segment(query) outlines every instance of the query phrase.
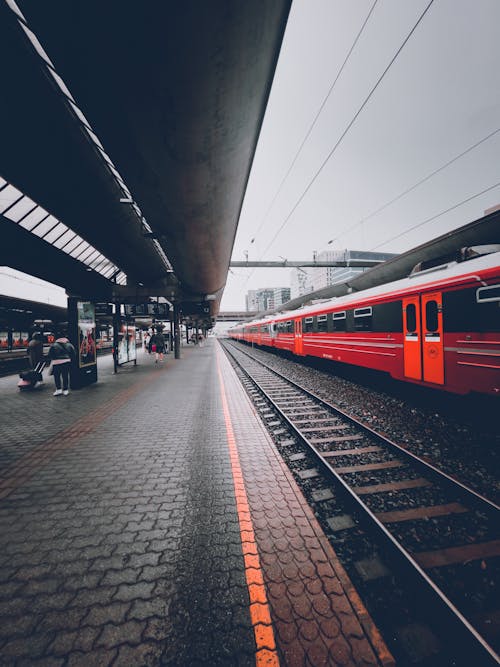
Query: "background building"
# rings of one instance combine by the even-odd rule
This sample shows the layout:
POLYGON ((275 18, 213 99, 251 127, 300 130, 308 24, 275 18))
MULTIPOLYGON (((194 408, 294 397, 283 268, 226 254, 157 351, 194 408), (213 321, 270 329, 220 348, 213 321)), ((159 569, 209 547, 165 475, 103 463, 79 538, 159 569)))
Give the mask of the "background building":
MULTIPOLYGON (((295 298, 337 283, 347 281, 371 267, 308 267, 293 269, 290 277, 292 289, 291 294, 291 298, 295 298)), ((394 254, 347 250, 333 250, 325 251, 318 253, 316 260, 325 262, 344 261, 348 262, 355 259, 385 261, 395 256, 394 254)))
POLYGON ((257 290, 250 290, 245 297, 246 307, 247 312, 250 311, 254 311, 261 312, 277 308, 291 299, 291 292, 289 287, 278 287, 276 288, 260 288, 257 290))

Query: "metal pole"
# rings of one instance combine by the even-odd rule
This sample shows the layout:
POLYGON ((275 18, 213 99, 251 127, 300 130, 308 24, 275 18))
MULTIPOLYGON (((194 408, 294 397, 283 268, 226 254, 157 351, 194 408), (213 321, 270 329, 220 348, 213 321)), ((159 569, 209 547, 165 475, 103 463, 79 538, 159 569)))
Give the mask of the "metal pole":
POLYGON ((120 304, 114 304, 113 325, 113 354, 114 372, 116 375, 118 368, 118 332, 120 320, 120 312, 121 308, 120 304))
POLYGON ((179 307, 175 302, 174 307, 174 355, 175 359, 181 359, 180 350, 180 316, 179 307))

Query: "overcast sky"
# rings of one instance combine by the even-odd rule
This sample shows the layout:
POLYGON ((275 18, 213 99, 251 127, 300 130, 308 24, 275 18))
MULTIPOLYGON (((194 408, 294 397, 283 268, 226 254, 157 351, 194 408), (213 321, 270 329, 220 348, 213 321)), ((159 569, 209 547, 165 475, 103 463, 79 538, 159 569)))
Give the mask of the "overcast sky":
MULTIPOLYGON (((433 0, 418 0, 294 0, 244 202, 233 253, 233 260, 266 259, 312 260, 313 252, 332 249, 376 250, 399 253, 480 217, 485 209, 500 203, 500 72, 498 41, 500 0, 433 0)), ((290 286, 290 269, 231 269, 221 304, 221 310, 244 310, 246 291, 265 286, 290 286)), ((56 289, 53 297, 42 290, 39 298, 64 300, 64 290, 56 289)), ((30 279, 30 293, 35 294, 35 279, 30 279)), ((12 288, 20 283, 14 278, 12 288)))
MULTIPOLYGON (((412 32, 430 0, 294 0, 242 211, 233 253, 233 260, 256 259, 312 259, 313 251, 345 248, 399 253, 482 216, 485 209, 500 203, 500 65, 498 52, 499 0, 435 0, 412 32), (454 159, 451 164, 376 214, 372 214, 454 159), (322 105, 321 113, 297 158, 297 153, 322 105), (437 215, 469 198, 473 199, 442 215, 437 215), (358 35, 358 39, 339 76, 342 66, 358 35), (475 195, 499 183, 481 196, 475 195), (295 158, 295 164, 282 184, 295 158)), ((244 309, 244 295, 250 288, 289 285, 289 269, 232 269, 224 293, 221 310, 244 309)))

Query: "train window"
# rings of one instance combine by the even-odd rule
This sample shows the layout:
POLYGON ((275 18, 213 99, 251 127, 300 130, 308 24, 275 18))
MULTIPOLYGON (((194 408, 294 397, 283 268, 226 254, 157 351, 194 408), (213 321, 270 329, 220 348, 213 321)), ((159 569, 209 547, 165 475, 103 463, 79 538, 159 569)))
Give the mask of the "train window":
POLYGON ((293 323, 291 320, 286 322, 286 329, 287 333, 293 333, 294 331, 293 323))
POLYGON ((415 304, 409 303, 406 308, 406 325, 407 331, 412 333, 416 331, 417 329, 416 308, 415 304))
POLYGON ((372 307, 372 312, 373 316, 372 321, 372 331, 377 332, 402 332, 403 328, 402 305, 402 300, 398 300, 385 303, 377 304, 372 307))
POLYGON ((372 330, 372 307, 365 307, 363 308, 354 309, 354 328, 356 331, 365 330, 372 330))
POLYGON ((493 286, 482 287, 477 290, 476 295, 476 299, 478 303, 487 302, 500 301, 500 285, 491 285, 493 286))
POLYGON ((437 301, 431 300, 426 303, 426 326, 428 332, 434 332, 438 330, 438 310, 437 301))
POLYGON ((312 332, 313 330, 313 317, 308 317, 303 320, 303 332, 305 333, 312 332))
POLYGON ((333 331, 346 331, 346 311, 342 311, 338 312, 332 314, 333 322, 333 331))
POLYGON ((327 330, 327 315, 319 315, 317 319, 317 326, 318 332, 326 332, 327 330))

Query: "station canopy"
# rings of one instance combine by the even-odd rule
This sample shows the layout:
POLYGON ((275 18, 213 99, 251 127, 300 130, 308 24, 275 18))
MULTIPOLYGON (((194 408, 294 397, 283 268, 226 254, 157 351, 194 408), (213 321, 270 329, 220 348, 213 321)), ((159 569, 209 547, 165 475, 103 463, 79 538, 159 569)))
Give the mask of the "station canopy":
POLYGON ((225 283, 240 211, 280 49, 291 0, 232 2, 228 0, 141 3, 52 0, 49 4, 33 0, 2 0, 0 7, 1 92, 0 115, 0 220, 2 224, 1 263, 65 287, 69 293, 87 298, 143 301, 149 296, 161 296, 181 303, 187 315, 190 303, 209 302, 211 315, 216 315, 225 283))

